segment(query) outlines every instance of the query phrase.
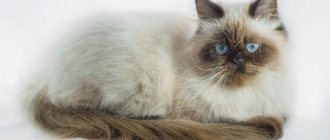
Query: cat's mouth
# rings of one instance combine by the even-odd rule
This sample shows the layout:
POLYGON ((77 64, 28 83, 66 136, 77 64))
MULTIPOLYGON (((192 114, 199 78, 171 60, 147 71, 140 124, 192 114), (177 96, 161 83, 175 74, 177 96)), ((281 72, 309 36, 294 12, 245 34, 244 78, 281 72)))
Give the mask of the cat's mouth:
POLYGON ((224 86, 229 87, 236 86, 234 87, 239 86, 243 86, 245 82, 249 79, 250 76, 249 76, 244 73, 240 71, 236 71, 234 72, 230 72, 226 73, 226 77, 224 81, 224 86))
POLYGON ((223 76, 223 83, 222 81, 223 86, 230 87, 244 86, 246 82, 250 79, 254 79, 252 78, 258 74, 258 73, 255 69, 251 69, 251 68, 247 66, 243 66, 231 65, 226 68, 226 72, 224 72, 222 78, 223 76))

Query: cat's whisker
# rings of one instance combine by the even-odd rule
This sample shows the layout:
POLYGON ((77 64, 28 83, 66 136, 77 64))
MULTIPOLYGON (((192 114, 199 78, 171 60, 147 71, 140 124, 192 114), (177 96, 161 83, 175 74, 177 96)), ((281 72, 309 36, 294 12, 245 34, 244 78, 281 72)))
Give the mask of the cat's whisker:
POLYGON ((191 79, 189 79, 193 81, 196 80, 205 80, 205 78, 207 78, 212 75, 215 74, 217 69, 220 69, 224 67, 222 66, 218 66, 216 67, 209 70, 211 70, 213 71, 209 74, 202 77, 191 79))
POLYGON ((205 85, 201 88, 200 89, 197 93, 197 95, 201 93, 201 91, 202 93, 204 89, 207 88, 216 86, 216 84, 212 86, 211 82, 216 80, 214 79, 217 78, 218 78, 220 74, 223 74, 224 69, 215 74, 209 79, 207 80, 209 81, 206 81, 205 85))
MULTIPOLYGON (((220 73, 221 75, 221 71, 218 72, 218 73, 210 75, 207 79, 204 80, 204 82, 198 82, 199 85, 195 87, 200 87, 202 86, 199 84, 203 84, 202 88, 201 88, 197 91, 195 95, 189 98, 190 99, 185 98, 186 102, 190 102, 190 100, 194 100, 194 96, 197 96, 196 97, 202 92, 203 92, 204 89, 210 86, 211 86, 210 82, 215 80, 213 79, 218 76, 220 73)), ((194 88, 195 86, 196 85, 191 85, 190 87, 184 89, 187 89, 192 88, 193 90, 197 90, 194 88)))
POLYGON ((281 80, 279 79, 278 78, 278 74, 275 73, 263 68, 257 67, 258 70, 260 75, 274 80, 281 80))
POLYGON ((223 84, 224 79, 225 81, 226 73, 225 75, 226 71, 227 70, 223 70, 223 72, 221 76, 219 78, 215 85, 216 86, 217 86, 221 87, 223 84))
POLYGON ((224 75, 224 76, 221 82, 220 81, 220 86, 224 86, 225 81, 226 81, 228 76, 225 74, 224 75))
POLYGON ((272 83, 276 84, 274 83, 279 83, 280 81, 280 80, 276 74, 273 74, 273 73, 266 70, 259 70, 259 73, 257 77, 255 78, 259 81, 261 82, 258 84, 261 84, 266 81, 275 81, 272 83))

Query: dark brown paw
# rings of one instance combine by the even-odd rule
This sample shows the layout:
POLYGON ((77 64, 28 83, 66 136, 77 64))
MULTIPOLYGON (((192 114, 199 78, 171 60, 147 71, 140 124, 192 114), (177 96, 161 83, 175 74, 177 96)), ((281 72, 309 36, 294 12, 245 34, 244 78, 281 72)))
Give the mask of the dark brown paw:
POLYGON ((266 136, 270 138, 271 139, 278 139, 282 137, 283 133, 283 123, 277 119, 272 117, 255 117, 246 122, 247 125, 250 126, 254 127, 266 136))

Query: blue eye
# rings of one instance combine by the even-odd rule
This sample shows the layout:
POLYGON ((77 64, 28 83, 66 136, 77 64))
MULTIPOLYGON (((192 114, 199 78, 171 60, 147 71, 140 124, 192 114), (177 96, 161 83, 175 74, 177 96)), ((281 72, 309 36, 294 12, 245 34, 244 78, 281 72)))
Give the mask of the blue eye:
POLYGON ((222 55, 226 54, 229 50, 228 46, 224 43, 218 43, 216 44, 216 48, 217 54, 218 52, 221 56, 222 55))
POLYGON ((255 53, 258 49, 260 45, 257 43, 248 43, 246 46, 247 51, 251 53, 255 53))

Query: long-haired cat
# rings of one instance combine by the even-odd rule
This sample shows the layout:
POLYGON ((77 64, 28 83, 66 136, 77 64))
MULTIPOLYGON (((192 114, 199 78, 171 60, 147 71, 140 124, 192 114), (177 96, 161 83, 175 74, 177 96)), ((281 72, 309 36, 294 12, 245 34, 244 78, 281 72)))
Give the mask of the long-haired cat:
POLYGON ((249 4, 229 5, 212 2, 208 0, 195 0, 199 21, 192 21, 179 16, 152 15, 148 16, 131 15, 127 17, 109 16, 95 21, 66 41, 54 59, 47 64, 34 81, 26 88, 25 92, 29 93, 28 107, 33 119, 41 128, 54 135, 62 138, 77 137, 92 139, 221 139, 247 139, 251 140, 274 139, 281 137, 282 126, 287 116, 286 102, 282 98, 286 96, 284 54, 287 48, 287 35, 278 13, 276 0, 257 0, 249 4))

